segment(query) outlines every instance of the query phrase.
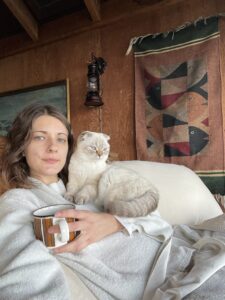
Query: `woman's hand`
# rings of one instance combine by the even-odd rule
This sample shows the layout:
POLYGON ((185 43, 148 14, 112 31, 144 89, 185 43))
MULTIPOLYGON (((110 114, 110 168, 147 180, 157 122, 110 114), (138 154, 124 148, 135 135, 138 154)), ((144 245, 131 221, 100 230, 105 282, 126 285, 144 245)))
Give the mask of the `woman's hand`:
MULTIPOLYGON (((70 232, 76 231, 80 231, 79 236, 73 241, 63 246, 55 248, 53 251, 56 254, 66 252, 79 252, 86 247, 92 243, 96 242, 111 234, 122 230, 123 228, 122 224, 120 224, 114 216, 106 213, 99 213, 83 210, 70 209, 70 210, 59 211, 54 215, 57 217, 68 217, 78 219, 73 223, 68 223, 70 232)), ((56 233, 60 232, 58 224, 49 228, 49 233, 56 233)))

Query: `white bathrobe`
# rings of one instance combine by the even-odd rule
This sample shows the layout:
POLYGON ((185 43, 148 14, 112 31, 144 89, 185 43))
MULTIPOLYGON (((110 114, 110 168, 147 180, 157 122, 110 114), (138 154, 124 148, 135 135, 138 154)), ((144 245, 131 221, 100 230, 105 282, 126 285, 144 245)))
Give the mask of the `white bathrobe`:
POLYGON ((61 181, 47 186, 37 180, 33 180, 37 187, 33 189, 13 189, 0 197, 0 300, 12 299, 16 300, 37 299, 54 299, 60 300, 75 299, 71 291, 70 284, 66 276, 63 265, 68 267, 74 272, 97 299, 118 299, 135 300, 142 299, 145 287, 157 253, 163 248, 166 240, 171 236, 172 230, 171 226, 161 218, 157 212, 145 217, 135 218, 117 218, 127 229, 107 237, 100 241, 89 246, 78 254, 66 253, 54 256, 41 242, 35 239, 32 220, 32 212, 38 208, 48 205, 69 203, 62 196, 65 188, 61 181))

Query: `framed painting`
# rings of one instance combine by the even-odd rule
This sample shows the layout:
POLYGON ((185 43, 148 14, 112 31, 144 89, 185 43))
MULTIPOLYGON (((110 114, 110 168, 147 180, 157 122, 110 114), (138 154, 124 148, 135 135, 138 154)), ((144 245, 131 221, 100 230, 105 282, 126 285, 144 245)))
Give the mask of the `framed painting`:
POLYGON ((49 83, 18 90, 2 93, 0 93, 0 136, 5 137, 16 115, 26 106, 32 103, 36 102, 40 103, 53 105, 57 107, 67 118, 70 122, 70 110, 69 87, 69 80, 68 79, 49 83))

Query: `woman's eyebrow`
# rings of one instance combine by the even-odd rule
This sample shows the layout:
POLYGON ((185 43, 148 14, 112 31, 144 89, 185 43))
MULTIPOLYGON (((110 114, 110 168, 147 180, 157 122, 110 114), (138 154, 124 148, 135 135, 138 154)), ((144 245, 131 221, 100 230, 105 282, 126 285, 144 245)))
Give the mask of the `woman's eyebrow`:
POLYGON ((38 133, 38 132, 46 134, 47 132, 48 131, 38 130, 34 130, 36 131, 32 131, 32 133, 38 133))
MULTIPOLYGON (((40 133, 47 134, 48 132, 49 131, 41 130, 34 130, 36 131, 32 131, 32 133, 40 133)), ((68 134, 63 132, 58 132, 57 135, 61 135, 62 134, 68 136, 68 134)))

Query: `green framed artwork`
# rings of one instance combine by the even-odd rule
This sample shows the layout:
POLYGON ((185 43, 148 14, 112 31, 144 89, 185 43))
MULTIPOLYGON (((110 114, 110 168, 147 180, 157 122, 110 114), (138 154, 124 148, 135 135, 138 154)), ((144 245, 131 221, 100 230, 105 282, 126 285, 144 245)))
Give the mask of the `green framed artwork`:
POLYGON ((62 80, 41 85, 29 87, 28 88, 2 93, 0 93, 0 136, 6 136, 9 129, 16 115, 26 106, 32 103, 36 102, 40 103, 53 105, 57 107, 67 118, 70 122, 70 110, 69 87, 69 79, 64 79, 66 80, 62 80))

